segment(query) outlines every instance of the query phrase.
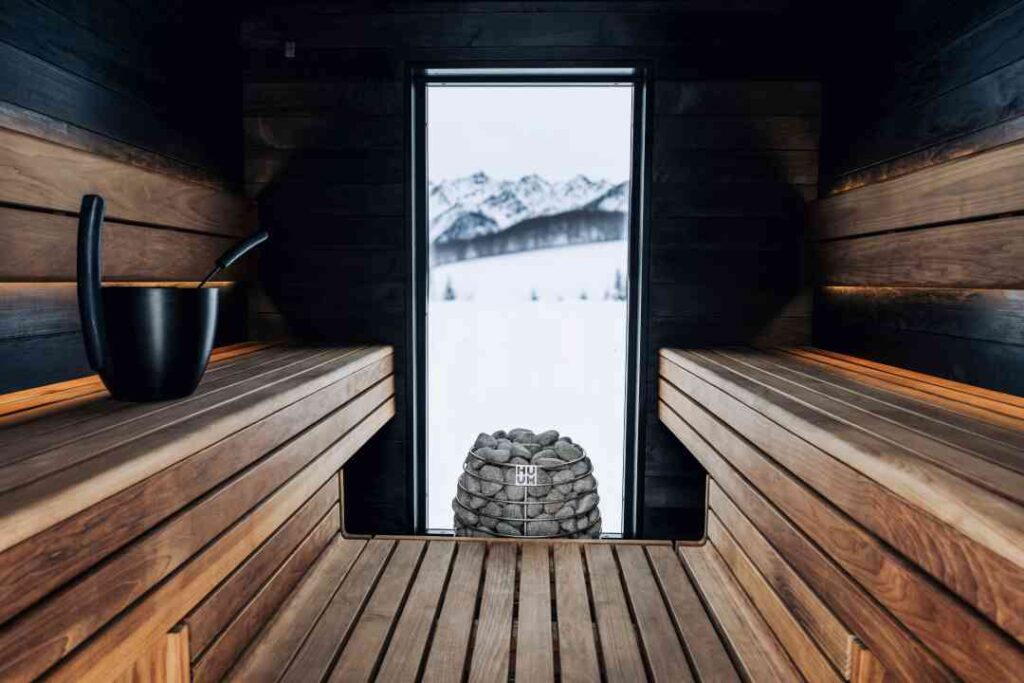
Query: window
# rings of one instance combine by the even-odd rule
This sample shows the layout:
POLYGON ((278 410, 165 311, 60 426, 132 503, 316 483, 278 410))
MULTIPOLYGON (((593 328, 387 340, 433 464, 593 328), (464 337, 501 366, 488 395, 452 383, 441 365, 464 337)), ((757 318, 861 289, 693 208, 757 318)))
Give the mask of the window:
MULTIPOLYGON (((522 492, 522 503, 567 499, 576 510, 589 490, 585 474, 593 473, 600 501, 587 518, 606 535, 623 534, 635 464, 631 444, 635 431, 637 275, 637 222, 631 211, 637 190, 637 82, 618 73, 523 72, 495 79, 482 72, 443 71, 419 79, 416 92, 419 116, 415 123, 418 268, 416 273, 417 393, 422 528, 434 531, 466 530, 468 518, 482 534, 508 535, 550 532, 557 524, 527 524, 526 505, 508 507, 501 502, 522 492), (501 432, 520 427, 535 431, 556 430, 585 451, 587 470, 578 462, 570 496, 542 486, 481 492, 465 476, 476 477, 483 462, 470 453, 480 432, 502 440, 501 432), (457 520, 452 508, 474 511, 457 520), (466 486, 458 503, 460 483, 473 485, 472 498, 466 486), (504 511, 494 519, 482 511, 504 511)), ((492 464, 509 479, 513 464, 548 463, 546 444, 524 443, 509 461, 492 464)), ((555 513, 556 504, 530 507, 543 520, 555 513)))

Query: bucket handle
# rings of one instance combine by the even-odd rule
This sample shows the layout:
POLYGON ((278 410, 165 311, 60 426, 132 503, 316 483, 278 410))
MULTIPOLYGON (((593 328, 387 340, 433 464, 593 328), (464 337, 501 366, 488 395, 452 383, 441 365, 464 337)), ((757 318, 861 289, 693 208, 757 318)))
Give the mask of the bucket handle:
POLYGON ((82 200, 78 230, 77 259, 77 290, 82 332, 89 364, 96 371, 102 370, 105 356, 105 333, 101 297, 101 272, 100 241, 102 224, 104 219, 105 205, 103 198, 97 195, 85 195, 82 200))

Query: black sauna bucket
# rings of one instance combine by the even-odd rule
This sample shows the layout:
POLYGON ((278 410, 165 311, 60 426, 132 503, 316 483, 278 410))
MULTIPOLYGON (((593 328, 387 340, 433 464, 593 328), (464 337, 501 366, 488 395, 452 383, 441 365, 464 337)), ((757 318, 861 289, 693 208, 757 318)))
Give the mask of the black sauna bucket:
POLYGON ((578 537, 596 526, 600 529, 601 521, 596 483, 593 489, 570 494, 556 503, 563 505, 571 502, 578 511, 580 501, 589 494, 595 497, 594 505, 583 512, 578 512, 571 517, 538 519, 527 515, 528 506, 554 505, 556 501, 545 502, 542 497, 530 499, 530 492, 543 488, 548 490, 560 486, 572 486, 577 482, 593 475, 593 465, 581 447, 581 456, 571 461, 564 461, 558 466, 532 466, 547 473, 552 480, 557 472, 570 471, 577 463, 586 462, 588 470, 569 479, 558 482, 536 483, 521 483, 515 479, 508 481, 505 476, 509 472, 526 466, 508 463, 495 463, 478 456, 473 450, 469 450, 467 459, 463 464, 463 473, 479 483, 499 484, 504 488, 510 486, 523 488, 523 500, 500 499, 468 490, 460 479, 457 483, 458 491, 452 505, 473 515, 508 524, 522 526, 523 534, 507 534, 479 525, 473 527, 473 531, 496 537, 524 539, 561 538, 578 537), (513 510, 518 509, 519 514, 515 516, 482 514, 482 508, 474 509, 464 504, 461 499, 463 495, 495 503, 505 509, 511 506, 513 510), (527 524, 539 522, 553 522, 558 524, 560 531, 555 534, 526 534, 527 524), (504 474, 501 481, 481 476, 478 471, 467 463, 478 461, 481 467, 490 466, 497 468, 504 474), (563 530, 561 522, 570 519, 574 520, 574 530, 563 530), (592 510, 599 510, 595 520, 589 519, 592 510))
POLYGON ((257 233, 229 250, 218 259, 215 267, 199 287, 101 286, 100 239, 104 213, 104 200, 96 195, 85 195, 82 202, 78 233, 78 298, 83 334, 88 360, 114 398, 127 401, 152 401, 178 398, 190 395, 196 388, 205 371, 213 345, 218 311, 218 290, 201 286, 219 270, 228 267, 248 251, 267 239, 267 232, 257 233))

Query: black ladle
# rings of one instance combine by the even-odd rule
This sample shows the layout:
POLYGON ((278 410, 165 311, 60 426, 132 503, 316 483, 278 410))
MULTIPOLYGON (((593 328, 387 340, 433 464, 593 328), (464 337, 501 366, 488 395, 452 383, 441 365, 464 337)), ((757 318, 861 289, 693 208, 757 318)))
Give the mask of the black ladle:
POLYGON ((261 230, 243 241, 233 246, 216 260, 214 267, 200 283, 197 288, 201 288, 206 284, 221 271, 228 268, 248 252, 268 239, 269 235, 267 231, 261 230))

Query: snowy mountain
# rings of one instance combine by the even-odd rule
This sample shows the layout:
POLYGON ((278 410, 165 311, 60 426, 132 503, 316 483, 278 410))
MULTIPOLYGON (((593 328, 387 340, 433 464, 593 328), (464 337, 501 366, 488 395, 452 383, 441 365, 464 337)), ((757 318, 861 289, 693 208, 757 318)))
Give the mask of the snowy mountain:
POLYGON ((605 212, 625 212, 628 189, 626 183, 615 184, 605 179, 593 180, 581 174, 565 181, 550 181, 536 174, 524 176, 516 180, 493 179, 481 171, 465 177, 430 184, 429 195, 430 239, 437 244, 475 239, 497 233, 529 219, 560 214, 582 209, 605 212))

